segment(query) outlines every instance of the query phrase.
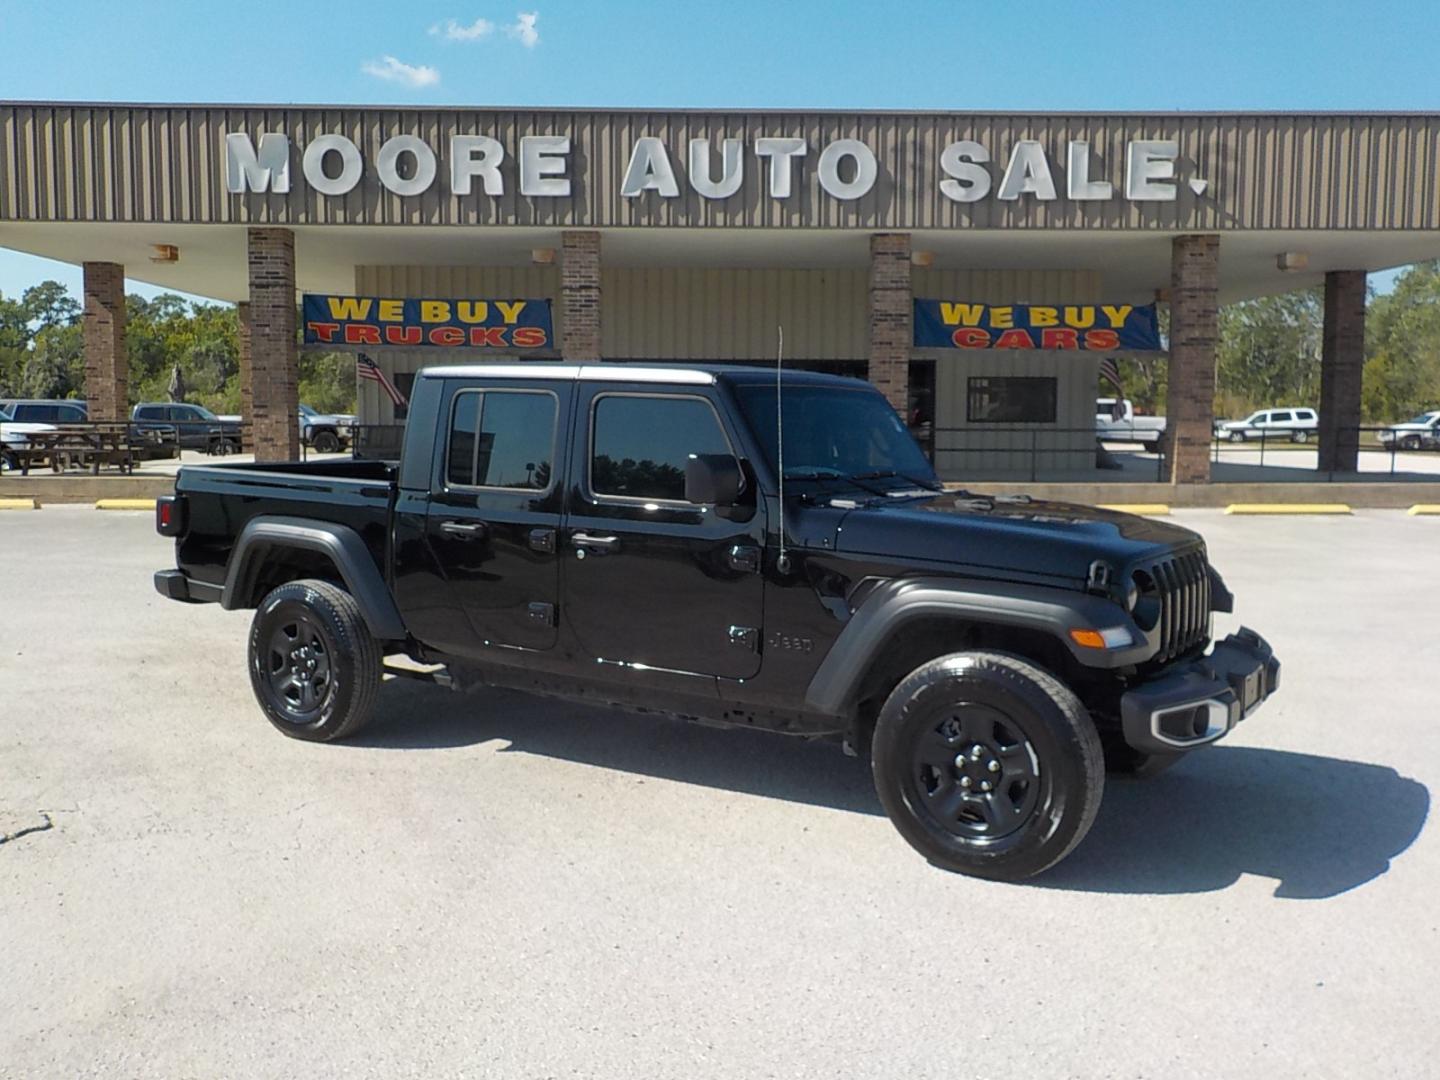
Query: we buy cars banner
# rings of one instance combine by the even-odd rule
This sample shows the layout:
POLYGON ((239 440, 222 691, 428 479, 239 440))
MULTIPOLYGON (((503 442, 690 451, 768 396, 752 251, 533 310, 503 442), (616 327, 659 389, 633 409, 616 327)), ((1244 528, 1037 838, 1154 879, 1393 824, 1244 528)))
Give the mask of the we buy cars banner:
POLYGON ((338 347, 350 346, 463 347, 514 350, 539 350, 552 348, 554 342, 550 300, 546 299, 442 299, 359 297, 305 293, 302 306, 304 344, 338 347))
POLYGON ((913 340, 915 347, 938 348, 1055 350, 1154 351, 1161 349, 1155 305, 1102 304, 1092 305, 986 304, 923 299, 914 299, 913 340))

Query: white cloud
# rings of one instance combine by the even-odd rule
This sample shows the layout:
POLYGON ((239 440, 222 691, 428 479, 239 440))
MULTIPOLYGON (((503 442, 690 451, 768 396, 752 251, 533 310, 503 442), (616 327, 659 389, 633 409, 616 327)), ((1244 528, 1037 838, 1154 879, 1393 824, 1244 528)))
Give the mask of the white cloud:
POLYGON ((430 27, 429 32, 432 36, 442 36, 446 41, 463 42, 474 42, 489 36, 495 30, 495 25, 487 19, 479 18, 469 25, 462 25, 451 17, 442 24, 438 23, 430 27))
POLYGON ((533 48, 539 41, 539 35, 536 29, 536 23, 538 19, 538 11, 528 13, 517 13, 516 21, 505 29, 511 37, 517 38, 526 48, 533 48))
POLYGON ((362 72, 385 81, 397 82, 416 89, 435 85, 440 81, 440 73, 436 68, 424 65, 409 65, 388 54, 379 61, 367 61, 361 67, 362 72))

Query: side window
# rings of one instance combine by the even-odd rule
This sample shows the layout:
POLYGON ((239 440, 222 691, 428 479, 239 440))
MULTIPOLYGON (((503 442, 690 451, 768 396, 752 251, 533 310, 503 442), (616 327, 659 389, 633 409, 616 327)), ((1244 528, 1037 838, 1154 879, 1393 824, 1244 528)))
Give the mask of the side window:
POLYGON ((499 488, 542 491, 549 487, 553 471, 552 456, 556 430, 557 398, 547 392, 461 391, 454 396, 447 447, 446 482, 453 486, 499 488))
POLYGON ((1313 410, 1306 409, 1304 410, 1297 410, 1295 414, 1297 420, 1308 421, 1316 419, 1316 415, 1313 410))
POLYGON ((82 410, 75 406, 61 406, 57 408, 62 422, 82 422, 86 420, 86 415, 82 410))
POLYGON ((1286 423, 1291 422, 1292 416, 1291 412, 1287 411, 1278 411, 1271 415, 1272 421, 1276 423, 1286 423))
POLYGON ((163 418, 163 410, 157 408, 153 406, 140 406, 136 413, 136 418, 142 420, 155 420, 163 418))
POLYGON ((590 471, 590 489, 596 495, 653 500, 683 501, 687 460, 693 454, 734 454, 711 404, 704 398, 605 394, 597 398, 593 407, 590 471))

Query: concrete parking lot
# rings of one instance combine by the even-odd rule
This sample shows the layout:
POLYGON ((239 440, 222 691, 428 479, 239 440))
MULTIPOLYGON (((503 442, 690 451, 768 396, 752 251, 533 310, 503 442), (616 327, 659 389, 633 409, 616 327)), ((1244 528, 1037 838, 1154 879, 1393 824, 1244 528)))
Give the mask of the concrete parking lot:
POLYGON ((992 1077, 1433 1076, 1440 1045, 1434 998, 1440 959, 1440 839, 1426 821, 1440 776, 1435 677, 1440 670, 1440 520, 1376 511, 1345 518, 1247 519, 1194 510, 1174 518, 1203 532, 1239 603, 1220 631, 1244 621, 1266 633, 1285 662, 1282 693, 1228 739, 1151 782, 1111 781, 1097 826, 1068 862, 1028 886, 985 883, 934 870, 909 849, 882 816, 863 765, 828 747, 489 693, 465 698, 413 683, 387 683, 375 727, 351 746, 287 741, 262 719, 243 665, 247 615, 161 601, 149 574, 172 559, 147 515, 53 508, 0 515, 0 835, 0 1048, 0 1076, 992 1077))

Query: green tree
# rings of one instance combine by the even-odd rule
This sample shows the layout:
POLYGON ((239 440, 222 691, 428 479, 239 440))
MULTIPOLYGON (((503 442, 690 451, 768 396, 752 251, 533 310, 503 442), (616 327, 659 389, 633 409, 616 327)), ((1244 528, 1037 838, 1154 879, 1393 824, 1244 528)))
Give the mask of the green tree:
POLYGON ((1219 314, 1216 415, 1244 415, 1270 405, 1318 405, 1323 317, 1323 291, 1318 287, 1226 305, 1219 314))
POLYGON ((1397 278, 1393 292, 1373 298, 1367 314, 1366 339, 1367 353, 1362 392, 1362 414, 1367 423, 1383 423, 1404 419, 1429 409, 1440 408, 1440 262, 1433 261, 1414 265, 1397 278))

